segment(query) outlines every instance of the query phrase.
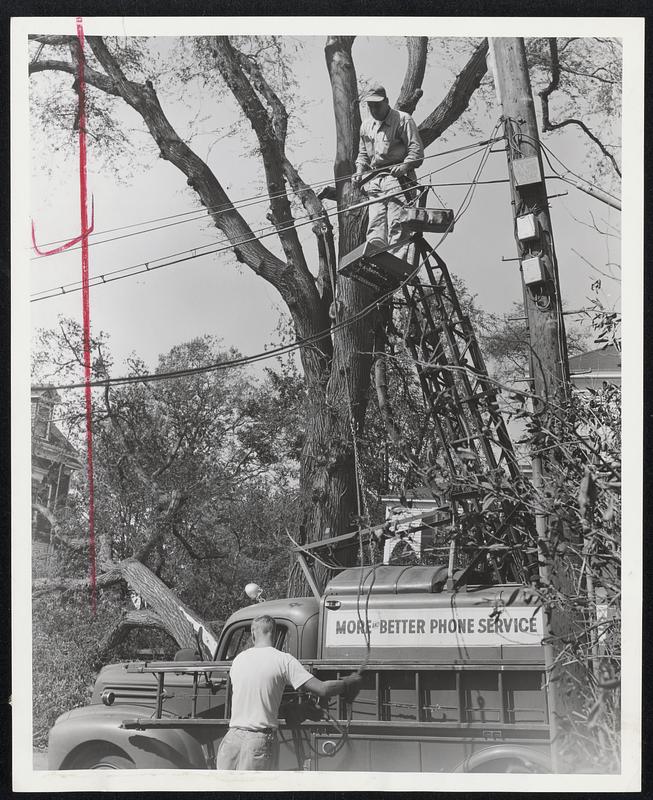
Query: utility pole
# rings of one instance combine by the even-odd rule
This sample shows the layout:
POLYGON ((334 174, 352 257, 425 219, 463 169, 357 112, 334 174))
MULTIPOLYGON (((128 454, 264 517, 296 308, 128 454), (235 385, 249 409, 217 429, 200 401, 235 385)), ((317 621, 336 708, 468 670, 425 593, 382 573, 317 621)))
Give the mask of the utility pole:
MULTIPOLYGON (((556 428, 556 411, 566 400, 569 390, 569 369, 557 264, 537 124, 523 38, 490 38, 490 46, 496 89, 504 121, 515 236, 520 263, 525 313, 529 331, 531 392, 537 397, 533 401, 533 412, 546 427, 556 428)), ((560 771, 558 717, 568 710, 568 695, 557 659, 559 637, 569 632, 572 620, 552 612, 548 621, 548 636, 550 643, 545 644, 545 658, 548 676, 547 687, 551 728, 554 772, 560 771)), ((541 510, 536 515, 536 529, 540 551, 540 577, 544 586, 551 585, 563 591, 567 582, 566 571, 560 559, 551 553, 552 530, 556 523, 541 510)), ((540 497, 547 486, 547 458, 535 449, 532 455, 533 484, 540 497)))
POLYGON ((511 187, 515 235, 521 266, 525 308, 529 329, 531 348, 531 379, 534 393, 545 401, 554 402, 564 400, 568 393, 569 370, 557 265, 534 105, 527 66, 524 42, 521 38, 494 38, 490 50, 494 57, 497 92, 503 112, 511 187))

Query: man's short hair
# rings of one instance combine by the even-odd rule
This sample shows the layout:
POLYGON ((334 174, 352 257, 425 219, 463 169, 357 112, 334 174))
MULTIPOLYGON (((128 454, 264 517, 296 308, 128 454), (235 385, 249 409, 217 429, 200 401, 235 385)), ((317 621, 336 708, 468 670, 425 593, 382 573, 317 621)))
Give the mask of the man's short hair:
POLYGON ((253 633, 268 634, 274 635, 276 626, 275 620, 268 615, 260 615, 253 619, 251 628, 253 633))

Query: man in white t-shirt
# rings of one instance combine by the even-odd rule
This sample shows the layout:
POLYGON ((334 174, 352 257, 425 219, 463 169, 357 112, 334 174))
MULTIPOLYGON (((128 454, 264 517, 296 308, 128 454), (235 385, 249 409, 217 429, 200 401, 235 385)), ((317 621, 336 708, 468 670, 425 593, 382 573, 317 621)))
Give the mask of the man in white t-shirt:
POLYGON ((273 647, 275 632, 275 621, 266 614, 253 619, 251 630, 253 647, 240 653, 234 660, 230 672, 232 691, 232 711, 229 729, 218 750, 217 770, 270 770, 276 768, 279 748, 277 737, 279 707, 285 686, 290 685, 296 690, 301 687, 321 697, 330 697, 341 693, 351 700, 357 694, 361 681, 360 675, 356 674, 340 680, 321 681, 308 672, 296 658, 273 647))

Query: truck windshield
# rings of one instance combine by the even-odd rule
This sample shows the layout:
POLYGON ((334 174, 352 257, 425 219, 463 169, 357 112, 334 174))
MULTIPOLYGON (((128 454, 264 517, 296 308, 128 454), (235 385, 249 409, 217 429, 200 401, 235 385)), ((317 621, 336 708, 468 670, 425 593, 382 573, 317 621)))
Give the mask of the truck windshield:
MULTIPOLYGON (((229 633, 226 648, 224 659, 229 661, 234 659, 238 654, 252 646, 251 635, 251 625, 248 623, 236 627, 229 633)), ((287 630, 286 626, 277 624, 276 633, 275 648, 284 651, 287 638, 287 630)))

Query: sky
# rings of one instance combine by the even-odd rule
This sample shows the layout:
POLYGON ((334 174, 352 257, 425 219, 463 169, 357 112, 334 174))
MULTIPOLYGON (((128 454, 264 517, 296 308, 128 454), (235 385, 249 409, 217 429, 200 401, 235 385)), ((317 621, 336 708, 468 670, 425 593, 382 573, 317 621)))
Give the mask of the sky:
MULTIPOLYGON (((248 356, 280 341, 277 326, 285 308, 276 291, 225 251, 90 289, 90 313, 93 330, 109 333, 115 374, 124 373, 124 360, 134 352, 153 368, 159 355, 176 344, 209 333, 248 356)), ((123 104, 118 107, 119 118, 136 144, 135 152, 115 161, 111 170, 91 141, 89 148, 89 188, 95 204, 95 232, 90 239, 90 275, 97 275, 197 248, 213 246, 224 237, 206 219, 164 218, 200 209, 197 198, 175 167, 159 158, 138 115, 123 104), (159 220, 112 233, 103 231, 159 220), (124 235, 167 224, 139 235, 124 235)), ((482 308, 495 313, 509 312, 521 296, 520 277, 516 257, 508 184, 478 185, 469 208, 438 251, 453 273, 462 277, 482 308)), ((162 76, 154 81, 161 104, 182 137, 192 136, 191 145, 207 161, 234 201, 262 194, 261 162, 252 151, 254 134, 231 98, 203 90, 195 80, 185 87, 183 95, 162 76)), ((619 278, 619 269, 605 263, 620 263, 619 237, 601 235, 591 228, 592 214, 600 227, 618 233, 619 212, 556 179, 548 182, 549 194, 566 193, 550 200, 564 306, 571 311, 586 307, 592 281, 602 277, 602 302, 615 309, 620 301, 620 282, 598 274, 597 269, 619 278)), ((335 135, 330 86, 324 59, 324 37, 293 37, 297 85, 287 149, 308 183, 328 181, 332 177, 335 135)), ((39 246, 79 234, 79 184, 76 152, 63 156, 54 139, 33 128, 30 208, 39 246)), ((429 178, 437 184, 470 181, 479 163, 480 153, 449 167, 450 163, 471 151, 447 155, 445 151, 487 139, 499 114, 489 77, 485 100, 474 98, 468 114, 430 147, 418 177, 440 170, 429 178), (470 132, 467 120, 473 120, 476 130, 470 132)), ((353 52, 361 88, 375 80, 384 84, 391 100, 397 97, 408 57, 402 39, 369 36, 356 39, 353 52)), ((423 84, 424 94, 414 115, 418 123, 434 108, 448 90, 457 71, 472 51, 472 43, 448 41, 448 57, 437 56, 441 43, 436 43, 423 84)), ((32 293, 80 280, 80 249, 74 248, 62 254, 30 260, 30 289, 32 293)), ((81 294, 76 292, 30 303, 32 331, 56 326, 59 314, 81 320, 81 294)), ((564 163, 582 175, 588 173, 588 144, 572 127, 544 140, 564 163)), ((457 209, 464 197, 467 186, 438 186, 429 203, 457 209)), ((36 93, 70 92, 70 78, 43 72, 35 78, 36 93)), ((506 156, 497 142, 480 179, 494 180, 507 178, 506 156)), ((266 226, 267 203, 259 202, 242 210, 254 230, 266 226)), ((315 260, 315 247, 309 226, 300 232, 310 262, 315 260)), ((174 41, 160 36, 155 47, 161 60, 170 56, 174 41)), ((275 237, 269 237, 265 244, 280 255, 275 237)), ((88 123, 90 134, 100 122, 91 115, 88 123)))

